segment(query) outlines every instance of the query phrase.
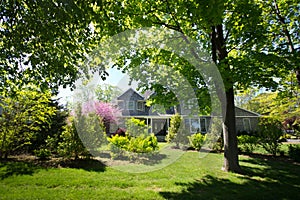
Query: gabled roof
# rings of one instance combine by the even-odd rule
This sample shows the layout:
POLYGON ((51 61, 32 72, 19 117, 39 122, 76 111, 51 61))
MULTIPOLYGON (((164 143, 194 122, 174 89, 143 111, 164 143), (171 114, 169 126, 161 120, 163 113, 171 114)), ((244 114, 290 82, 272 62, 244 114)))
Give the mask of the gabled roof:
POLYGON ((119 99, 123 97, 129 93, 130 93, 132 94, 130 95, 135 94, 142 98, 143 100, 144 98, 144 97, 138 93, 138 92, 131 88, 128 89, 128 90, 123 93, 119 96, 116 98, 119 99))
POLYGON ((247 112, 251 114, 259 117, 260 116, 262 116, 260 114, 246 109, 242 108, 238 106, 234 106, 237 108, 243 111, 247 112))

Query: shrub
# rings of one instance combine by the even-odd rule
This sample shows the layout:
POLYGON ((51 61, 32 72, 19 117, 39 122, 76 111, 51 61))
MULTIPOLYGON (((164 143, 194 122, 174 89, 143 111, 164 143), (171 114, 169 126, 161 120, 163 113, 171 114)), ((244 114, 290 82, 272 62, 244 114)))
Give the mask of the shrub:
POLYGON ((242 136, 238 136, 238 142, 239 148, 240 148, 242 152, 248 153, 252 153, 254 150, 258 142, 258 138, 254 136, 244 135, 240 135, 242 136))
POLYGON ((125 152, 134 153, 149 153, 153 152, 158 149, 158 144, 157 139, 154 134, 150 134, 152 135, 144 136, 146 135, 141 135, 137 137, 123 136, 116 135, 111 138, 108 138, 109 142, 110 142, 109 147, 110 151, 111 149, 111 154, 112 158, 120 157, 123 156, 127 156, 125 152))
POLYGON ((222 120, 217 118, 214 118, 211 127, 210 131, 206 134, 206 143, 208 143, 208 147, 213 150, 218 152, 222 151, 224 145, 223 134, 222 124, 222 120))
POLYGON ((296 145, 289 145, 288 149, 288 153, 289 155, 294 161, 299 162, 300 162, 300 146, 296 145))
POLYGON ((43 159, 48 159, 51 155, 51 151, 45 148, 42 148, 38 150, 34 150, 34 152, 35 156, 39 158, 40 159, 45 160, 43 159))
POLYGON ((138 137, 136 136, 143 135, 149 135, 149 131, 150 127, 146 125, 144 120, 140 120, 132 117, 132 118, 126 120, 125 124, 126 126, 126 134, 129 136, 138 137))
POLYGON ((207 136, 200 133, 195 133, 197 134, 194 134, 190 136, 188 136, 189 142, 191 146, 192 147, 196 150, 199 151, 203 145, 205 141, 206 137, 207 136))
POLYGON ((61 156, 68 157, 72 157, 79 158, 79 156, 89 157, 91 152, 97 151, 98 148, 103 144, 107 142, 105 132, 105 128, 101 119, 97 114, 93 113, 88 113, 82 114, 80 106, 76 113, 68 118, 69 122, 64 128, 64 130, 60 136, 63 141, 59 142, 58 151, 61 156))
POLYGON ((0 121, 0 157, 7 158, 12 153, 27 152, 29 148, 36 145, 32 143, 38 136, 43 128, 49 126, 51 122, 51 117, 55 114, 56 108, 50 104, 52 94, 50 90, 43 91, 35 85, 31 84, 25 85, 19 88, 12 84, 10 90, 6 91, 5 90, 0 93, 0 106, 1 110, 0 121))
POLYGON ((128 137, 126 136, 127 137, 116 135, 115 134, 112 138, 108 138, 109 143, 110 142, 108 147, 111 152, 111 156, 113 159, 119 156, 124 156, 126 151, 128 148, 130 142, 128 137))
POLYGON ((188 144, 189 141, 187 135, 185 134, 186 132, 181 126, 183 123, 183 118, 179 114, 175 114, 175 115, 171 117, 169 130, 168 133, 165 138, 168 143, 174 142, 175 143, 178 148, 179 146, 179 144, 188 144))
POLYGON ((153 152, 158 149, 158 144, 157 139, 154 134, 152 134, 150 135, 145 137, 144 135, 141 135, 135 138, 131 138, 130 141, 130 143, 128 147, 128 151, 136 153, 148 153, 153 152))
POLYGON ((284 134, 283 129, 281 122, 277 119, 273 117, 264 117, 260 119, 259 126, 259 144, 268 152, 275 156, 278 153, 280 145, 281 145, 280 139, 283 135, 284 134))

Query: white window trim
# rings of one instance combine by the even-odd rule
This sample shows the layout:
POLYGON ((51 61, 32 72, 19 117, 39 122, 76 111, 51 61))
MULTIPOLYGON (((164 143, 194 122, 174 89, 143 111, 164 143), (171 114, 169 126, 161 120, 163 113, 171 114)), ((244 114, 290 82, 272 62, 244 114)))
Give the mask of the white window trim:
POLYGON ((135 110, 135 102, 134 101, 127 101, 127 109, 129 110, 135 110), (132 102, 133 108, 131 109, 129 106, 129 104, 132 102))

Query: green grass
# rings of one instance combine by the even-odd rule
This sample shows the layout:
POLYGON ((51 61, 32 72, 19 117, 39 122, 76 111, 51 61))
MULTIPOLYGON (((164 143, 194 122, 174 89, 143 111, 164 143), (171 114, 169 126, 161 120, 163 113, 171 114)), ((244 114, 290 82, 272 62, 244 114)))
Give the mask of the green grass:
POLYGON ((240 164, 244 171, 244 175, 223 172, 221 169, 223 161, 223 155, 211 153, 201 159, 198 152, 187 152, 172 164, 159 170, 145 173, 128 173, 117 170, 111 167, 102 166, 99 161, 91 161, 87 163, 82 162, 78 165, 68 165, 70 168, 49 168, 39 167, 27 162, 19 162, 13 161, 0 163, 0 199, 113 199, 300 199, 300 165, 290 162, 285 162, 244 156, 240 156, 240 164))

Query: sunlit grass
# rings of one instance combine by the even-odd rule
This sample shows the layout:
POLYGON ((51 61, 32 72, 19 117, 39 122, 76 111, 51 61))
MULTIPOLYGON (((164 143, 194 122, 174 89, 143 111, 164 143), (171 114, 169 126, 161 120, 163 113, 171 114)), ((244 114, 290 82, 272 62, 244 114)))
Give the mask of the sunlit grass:
POLYGON ((223 162, 223 155, 210 153, 203 157, 197 152, 186 152, 175 162, 168 166, 161 169, 145 173, 129 173, 117 170, 111 167, 99 166, 98 168, 95 166, 89 167, 90 163, 85 166, 73 168, 46 168, 34 166, 33 164, 22 162, 0 162, 0 199, 300 199, 300 166, 293 163, 240 156, 240 164, 244 171, 244 175, 223 172, 221 169, 223 162))

